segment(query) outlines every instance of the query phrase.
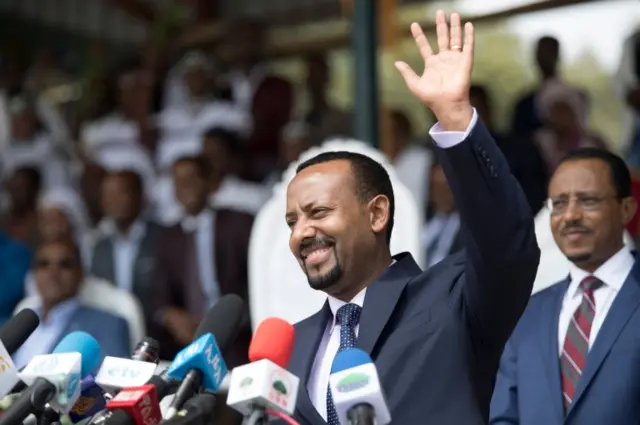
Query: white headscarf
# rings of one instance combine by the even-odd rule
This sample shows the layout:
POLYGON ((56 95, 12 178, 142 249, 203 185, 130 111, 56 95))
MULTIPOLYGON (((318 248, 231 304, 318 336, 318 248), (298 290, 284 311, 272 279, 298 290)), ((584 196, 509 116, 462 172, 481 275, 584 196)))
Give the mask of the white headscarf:
POLYGON ((84 203, 77 192, 67 187, 56 187, 46 191, 40 196, 37 209, 41 210, 49 208, 55 208, 61 211, 70 222, 77 238, 79 238, 87 232, 90 228, 88 215, 84 203))

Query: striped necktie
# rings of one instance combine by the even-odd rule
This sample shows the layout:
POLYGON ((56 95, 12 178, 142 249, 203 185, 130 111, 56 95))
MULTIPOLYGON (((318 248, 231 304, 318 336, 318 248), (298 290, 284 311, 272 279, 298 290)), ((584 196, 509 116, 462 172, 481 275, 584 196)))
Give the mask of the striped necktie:
POLYGON ((587 276, 580 284, 583 294, 581 303, 573 315, 569 325, 567 331, 560 360, 563 397, 565 411, 567 411, 574 397, 579 379, 586 364, 589 348, 589 343, 592 324, 595 316, 595 305, 594 290, 601 286, 603 282, 593 276, 587 276))

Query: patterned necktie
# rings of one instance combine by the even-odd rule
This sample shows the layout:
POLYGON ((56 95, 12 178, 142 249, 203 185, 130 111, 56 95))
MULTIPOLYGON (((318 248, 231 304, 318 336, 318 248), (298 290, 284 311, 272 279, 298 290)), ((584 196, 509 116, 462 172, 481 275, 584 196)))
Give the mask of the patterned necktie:
POLYGON ((575 312, 568 327, 563 349, 560 360, 561 369, 563 398, 565 409, 567 411, 574 397, 579 379, 586 364, 589 348, 589 342, 592 324, 595 316, 595 300, 593 292, 603 284, 600 280, 593 276, 588 276, 580 283, 580 287, 583 291, 583 295, 581 303, 575 312))
MULTIPOLYGON (((340 346, 338 352, 340 352, 347 348, 353 348, 356 344, 356 336, 355 329, 359 321, 362 308, 355 304, 346 304, 338 309, 336 313, 336 320, 339 325, 340 323, 340 346)), ((329 387, 327 390, 327 425, 340 425, 329 387)))

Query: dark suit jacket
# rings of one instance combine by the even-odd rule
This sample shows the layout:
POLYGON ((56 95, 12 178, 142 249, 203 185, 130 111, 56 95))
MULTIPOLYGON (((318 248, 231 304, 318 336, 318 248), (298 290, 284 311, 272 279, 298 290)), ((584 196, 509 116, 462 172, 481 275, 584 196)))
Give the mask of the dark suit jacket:
MULTIPOLYGON (((132 291, 141 303, 146 315, 151 315, 152 301, 155 291, 153 278, 156 265, 156 259, 155 254, 157 242, 165 228, 154 222, 147 220, 145 234, 140 244, 134 266, 133 287, 132 291)), ((113 252, 113 244, 111 238, 107 236, 98 240, 93 250, 91 265, 91 275, 105 279, 113 283, 115 282, 115 270, 113 252)))
POLYGON ((54 346, 69 333, 75 331, 83 331, 90 334, 99 342, 102 356, 110 356, 126 358, 130 356, 133 349, 130 345, 130 340, 129 327, 126 320, 101 310, 88 307, 82 306, 72 315, 68 324, 54 345, 54 346))
MULTIPOLYGON (((444 425, 486 425, 495 376, 504 346, 527 304, 536 273, 540 254, 535 237, 532 215, 521 189, 509 172, 508 164, 483 124, 479 121, 466 140, 450 149, 436 149, 449 181, 465 227, 466 249, 452 256, 423 272, 407 252, 396 256, 397 261, 368 286, 361 316, 357 346, 369 353, 375 362, 391 413, 393 424, 404 425, 433 424, 444 425)), ((324 423, 311 402, 306 387, 319 342, 331 316, 327 302, 319 312, 297 324, 295 346, 288 369, 301 379, 295 415, 301 425, 319 425, 324 423)))
POLYGON ((567 414, 566 419, 562 401, 558 336, 558 322, 563 299, 569 284, 569 278, 533 296, 524 314, 506 346, 501 362, 491 406, 491 425, 562 425, 640 424, 640 339, 640 263, 636 262, 632 270, 612 304, 588 356, 586 367, 579 381, 576 394, 567 414))
MULTIPOLYGON (((211 260, 215 265, 216 276, 221 295, 233 293, 239 295, 247 304, 248 313, 248 272, 247 263, 248 247, 253 219, 250 215, 229 210, 217 210, 215 214, 214 237, 214 256, 211 260)), ((202 296, 202 289, 198 287, 191 287, 185 255, 187 239, 180 223, 169 228, 159 244, 158 260, 154 284, 154 312, 169 307, 175 307, 188 310, 188 299, 202 296)), ((248 363, 248 347, 251 336, 249 317, 247 312, 247 324, 234 345, 228 352, 224 352, 224 358, 229 368, 248 363)), ((163 358, 173 358, 181 347, 165 331, 153 326, 161 343, 163 358)))

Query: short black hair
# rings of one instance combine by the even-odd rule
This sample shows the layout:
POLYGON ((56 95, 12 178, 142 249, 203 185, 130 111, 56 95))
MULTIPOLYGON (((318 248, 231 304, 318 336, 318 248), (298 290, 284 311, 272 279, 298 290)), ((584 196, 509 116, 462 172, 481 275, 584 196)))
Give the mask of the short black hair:
POLYGON ((203 137, 204 141, 211 139, 216 139, 222 142, 223 145, 229 154, 236 156, 242 153, 244 144, 242 139, 238 133, 219 127, 215 127, 210 129, 205 132, 203 137))
POLYGON ((297 165, 296 174, 311 166, 332 161, 344 160, 350 163, 355 183, 355 193, 359 201, 364 203, 369 201, 377 195, 385 195, 389 200, 389 212, 390 216, 387 225, 386 241, 389 246, 394 222, 395 203, 393 189, 389 175, 382 165, 368 156, 357 153, 345 151, 333 151, 321 153, 297 165))
POLYGON ((190 163, 196 167, 201 177, 206 180, 210 178, 212 174, 212 168, 208 160, 204 156, 200 155, 195 155, 193 156, 183 156, 176 160, 173 164, 174 166, 178 164, 183 162, 190 163))
POLYGON ((606 164, 609 169, 612 184, 614 188, 617 198, 622 199, 631 196, 631 177, 630 172, 624 160, 617 155, 606 150, 588 147, 589 148, 579 148, 571 151, 562 158, 558 165, 559 166, 564 163, 580 160, 588 160, 592 159, 601 161, 606 164))
POLYGON ((560 43, 556 37, 548 35, 547 35, 540 37, 537 42, 537 48, 539 49, 543 47, 543 46, 547 46, 552 48, 556 54, 556 55, 559 54, 560 48, 560 43))

